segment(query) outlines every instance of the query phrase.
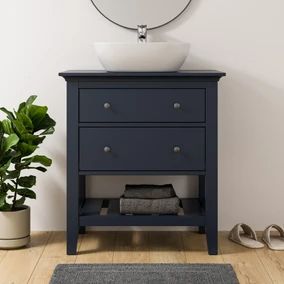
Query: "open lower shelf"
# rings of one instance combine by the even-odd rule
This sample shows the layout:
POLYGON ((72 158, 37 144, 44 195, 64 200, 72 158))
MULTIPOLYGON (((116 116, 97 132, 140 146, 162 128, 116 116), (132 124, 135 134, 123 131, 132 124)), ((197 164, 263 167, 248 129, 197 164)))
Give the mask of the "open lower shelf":
POLYGON ((119 199, 103 199, 87 198, 81 208, 79 220, 81 226, 203 226, 205 223, 204 211, 198 198, 193 198, 181 199, 182 209, 182 213, 178 215, 121 215, 119 207, 119 199))

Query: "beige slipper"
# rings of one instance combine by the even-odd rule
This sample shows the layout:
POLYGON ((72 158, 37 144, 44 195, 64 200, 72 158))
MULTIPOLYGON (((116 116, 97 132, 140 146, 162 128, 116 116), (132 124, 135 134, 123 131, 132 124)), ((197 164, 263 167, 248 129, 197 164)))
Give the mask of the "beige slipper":
POLYGON ((234 227, 229 234, 229 239, 234 242, 248 248, 254 248, 252 249, 258 248, 262 248, 264 247, 263 243, 259 242, 257 239, 257 237, 255 231, 249 226, 245 224, 241 223, 234 226, 234 227))
POLYGON ((266 228, 263 233, 263 240, 271 250, 284 250, 284 228, 274 224, 266 228), (274 228, 279 234, 275 235, 271 235, 271 233, 274 228))

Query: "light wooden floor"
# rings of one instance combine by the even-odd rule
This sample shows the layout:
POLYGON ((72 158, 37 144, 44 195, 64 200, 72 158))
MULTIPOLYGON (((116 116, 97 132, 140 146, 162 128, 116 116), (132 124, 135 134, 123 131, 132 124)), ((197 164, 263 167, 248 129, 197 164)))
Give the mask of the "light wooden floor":
POLYGON ((276 252, 268 249, 252 250, 241 247, 228 241, 226 233, 220 233, 220 255, 216 256, 208 256, 206 248, 205 236, 192 232, 90 232, 85 235, 80 237, 79 244, 79 254, 76 256, 66 256, 65 251, 65 233, 61 232, 36 232, 32 234, 32 241, 30 247, 26 249, 5 251, 0 250, 0 284, 17 284, 32 283, 37 284, 48 283, 55 266, 60 263, 231 263, 235 270, 239 279, 240 283, 254 283, 258 284, 279 283, 284 283, 284 252, 276 252))

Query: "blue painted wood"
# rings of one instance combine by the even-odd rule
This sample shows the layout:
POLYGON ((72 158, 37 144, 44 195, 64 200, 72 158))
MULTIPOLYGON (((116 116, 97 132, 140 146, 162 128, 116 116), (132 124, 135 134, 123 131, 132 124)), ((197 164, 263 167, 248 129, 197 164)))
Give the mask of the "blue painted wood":
POLYGON ((218 254, 218 147, 217 140, 218 116, 217 83, 215 87, 208 88, 208 93, 206 101, 206 109, 207 123, 208 125, 206 131, 206 163, 205 186, 205 209, 206 221, 205 228, 207 239, 207 243, 209 254, 214 255, 218 254))
POLYGON ((204 170, 205 166, 205 128, 144 128, 137 127, 135 128, 80 128, 80 171, 110 171, 121 170, 125 171, 154 170, 167 171, 176 170, 204 170), (110 147, 109 153, 104 151, 105 147, 110 147))
MULTIPOLYGON (((202 211, 205 211, 205 175, 200 175, 199 178, 199 194, 200 206, 202 211)), ((205 226, 200 226, 199 229, 199 233, 204 234, 205 232, 205 226)))
POLYGON ((132 122, 205 122, 205 89, 80 89, 80 122, 132 122))
MULTIPOLYGON (((139 127, 156 128, 175 127, 182 128, 186 128, 192 127, 192 128, 196 127, 200 128, 201 127, 206 127, 206 122, 193 123, 189 123, 185 122, 181 124, 179 121, 179 123, 165 122, 158 122, 160 123, 154 122, 139 122, 139 127)), ((100 128, 99 127, 105 128, 112 127, 125 127, 123 128, 131 127, 137 127, 137 122, 135 123, 130 122, 124 123, 115 122, 111 123, 100 122, 100 123, 87 122, 81 123, 81 122, 77 125, 81 128, 88 127, 100 128)))
POLYGON ((182 171, 180 169, 179 171, 175 170, 165 171, 167 170, 154 170, 156 171, 151 170, 145 171, 139 170, 127 170, 123 171, 119 170, 109 171, 111 170, 103 171, 79 171, 79 175, 87 176, 98 175, 102 176, 109 175, 115 176, 118 175, 133 175, 137 176, 142 175, 147 175, 151 176, 152 175, 157 175, 161 176, 168 175, 176 176, 185 175, 194 175, 198 176, 203 175, 205 174, 205 170, 201 171, 193 170, 182 171))
MULTIPOLYGON (((85 192, 86 184, 86 176, 84 175, 79 175, 79 203, 81 208, 84 204, 86 199, 86 190, 85 192)), ((85 234, 86 230, 86 227, 84 226, 80 226, 79 229, 79 233, 81 234, 85 234)))
POLYGON ((226 75, 226 73, 215 70, 182 70, 175 72, 111 72, 100 70, 67 70, 69 71, 60 72, 59 75, 65 78, 72 77, 124 77, 122 78, 129 77, 161 77, 165 78, 170 77, 174 78, 181 77, 215 77, 220 78, 226 75))
POLYGON ((218 254, 217 181, 217 82, 225 73, 217 71, 186 71, 171 73, 116 73, 92 71, 67 71, 59 74, 67 80, 67 254, 76 254, 78 232, 85 232, 85 226, 128 226, 133 225, 162 226, 197 226, 202 233, 206 233, 209 254, 218 254), (121 216, 118 211, 118 200, 94 200, 86 199, 85 190, 85 179, 87 175, 175 175, 186 174, 199 176, 199 199, 182 200, 185 214, 181 216, 121 216), (175 112, 170 106, 177 99, 185 106, 184 113, 175 112), (109 113, 102 109, 102 103, 111 101, 114 113, 109 113), (109 211, 106 216, 100 215, 100 207, 107 207, 109 211), (172 152, 174 146, 181 146, 181 153, 172 152), (106 146, 111 146, 111 151, 106 153, 102 150, 106 146))
POLYGON ((80 205, 79 184, 79 160, 78 153, 77 149, 79 148, 78 129, 76 126, 78 122, 78 95, 79 91, 78 86, 78 82, 75 80, 71 80, 68 82, 67 89, 68 96, 67 103, 67 170, 67 254, 76 254, 77 250, 77 244, 79 229, 79 209, 80 205))
POLYGON ((101 208, 103 203, 102 199, 95 199, 91 198, 86 200, 85 206, 82 208, 82 212, 80 216, 80 223, 85 225, 100 226, 192 226, 203 225, 204 227, 205 221, 205 217, 201 210, 198 198, 194 198, 184 199, 181 200, 184 210, 184 215, 159 215, 161 216, 153 215, 121 215, 119 211, 119 199, 110 199, 108 203, 106 215, 100 215, 101 208))
MULTIPOLYGON (((140 88, 145 89, 184 89, 201 89, 209 87, 214 86, 219 79, 218 77, 154 77, 129 77, 125 78, 115 77, 74 77, 73 79, 78 80, 79 88, 82 89, 93 89, 102 88, 113 89, 136 89, 140 88)), ((67 81, 72 77, 66 77, 67 81)))

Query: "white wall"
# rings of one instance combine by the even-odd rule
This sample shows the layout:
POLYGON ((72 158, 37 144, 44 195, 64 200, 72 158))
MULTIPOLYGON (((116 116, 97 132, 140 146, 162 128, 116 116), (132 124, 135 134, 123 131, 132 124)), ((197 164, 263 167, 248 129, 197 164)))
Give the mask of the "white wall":
MULTIPOLYGON (((283 77, 284 55, 283 18, 284 2, 280 0, 267 1, 263 0, 193 0, 190 8, 180 19, 166 27, 149 33, 153 39, 167 39, 188 41, 191 45, 191 52, 183 69, 217 69, 227 72, 227 77, 220 82, 219 120, 219 201, 220 229, 229 229, 237 222, 247 222, 257 229, 262 229, 270 223, 283 223, 284 209, 284 132, 283 128, 284 116, 284 82, 283 77)), ((34 230, 52 230, 65 228, 65 200, 66 132, 65 81, 57 76, 57 72, 69 69, 101 69, 93 49, 93 41, 136 41, 135 33, 120 28, 110 23, 98 13, 88 0, 50 0, 46 1, 30 0, 3 1, 0 12, 0 88, 1 104, 11 108, 32 94, 39 95, 38 103, 49 105, 50 111, 57 121, 56 133, 48 139, 40 151, 54 158, 54 164, 47 174, 38 175, 38 199, 32 202, 32 222, 34 230)), ((98 177, 88 182, 100 192, 105 189, 110 189, 117 193, 121 191, 125 182, 167 182, 172 181, 182 195, 196 190, 196 179, 181 177, 154 177, 150 178, 98 177)))

